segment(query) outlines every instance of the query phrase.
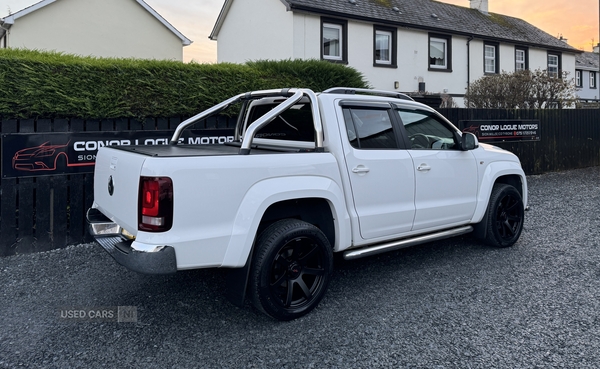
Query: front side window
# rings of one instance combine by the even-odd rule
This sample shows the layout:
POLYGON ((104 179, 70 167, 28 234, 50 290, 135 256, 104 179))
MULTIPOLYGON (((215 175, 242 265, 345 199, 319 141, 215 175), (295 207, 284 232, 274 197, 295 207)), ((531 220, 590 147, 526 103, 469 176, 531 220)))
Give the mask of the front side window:
POLYGON ((515 71, 523 71, 527 69, 526 50, 522 49, 516 49, 515 52, 515 71))
POLYGON ((345 108, 343 111, 347 130, 348 140, 353 147, 359 149, 397 149, 398 145, 388 110, 382 109, 360 108, 345 108))
POLYGON ((493 45, 485 44, 484 47, 484 73, 498 73, 497 66, 497 46, 493 45))
POLYGON ((450 71, 451 67, 451 45, 450 38, 442 35, 434 35, 429 36, 429 69, 431 70, 450 71))
POLYGON ((576 70, 575 75, 575 81, 576 87, 582 87, 582 71, 580 70, 576 70))
POLYGON ((397 112, 404 126, 410 141, 411 149, 418 150, 445 150, 456 148, 453 131, 444 123, 437 118, 433 113, 424 111, 412 110, 406 110, 398 109, 397 112))
POLYGON ((590 71, 590 88, 596 88, 596 73, 592 71, 590 71))
POLYGON ((559 56, 554 54, 548 54, 548 64, 547 69, 549 76, 554 77, 558 77, 559 75, 559 56))
POLYGON ((394 49, 396 44, 396 29, 375 26, 375 31, 374 50, 373 57, 375 66, 396 66, 396 50, 394 49))

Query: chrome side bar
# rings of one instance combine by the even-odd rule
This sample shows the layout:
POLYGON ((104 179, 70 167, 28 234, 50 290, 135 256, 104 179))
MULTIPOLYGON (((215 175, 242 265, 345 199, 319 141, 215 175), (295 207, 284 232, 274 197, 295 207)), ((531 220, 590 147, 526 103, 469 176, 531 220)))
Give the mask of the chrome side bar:
MULTIPOLYGON (((244 133, 240 153, 245 154, 249 153, 255 133, 278 116, 280 114, 295 104, 305 95, 310 99, 312 113, 316 138, 316 151, 323 151, 323 144, 324 140, 322 123, 316 94, 311 89, 300 89, 293 88, 289 89, 276 89, 256 91, 239 94, 208 109, 186 120, 178 125, 169 143, 171 145, 177 145, 182 132, 191 125, 199 121, 217 113, 242 100, 248 100, 257 98, 282 96, 288 98, 274 109, 262 116, 250 125, 244 133)), ((239 140, 238 126, 241 122, 242 117, 239 117, 236 127, 235 138, 239 140)))
POLYGON ((246 94, 239 94, 204 111, 186 120, 178 125, 170 141, 170 145, 177 145, 179 138, 181 134, 184 129, 200 120, 201 120, 228 108, 232 104, 238 102, 246 94))
POLYGON ((469 225, 461 227, 434 233, 400 240, 387 243, 369 246, 359 249, 346 251, 343 255, 344 259, 351 260, 378 254, 417 245, 428 242, 444 239, 468 233, 473 231, 473 227, 469 225))
POLYGON ((283 112, 288 109, 300 100, 303 96, 303 91, 299 90, 295 90, 294 95, 278 105, 273 109, 259 118, 250 125, 245 132, 240 151, 241 154, 245 154, 249 152, 251 147, 252 141, 256 132, 272 121, 274 119, 283 112))

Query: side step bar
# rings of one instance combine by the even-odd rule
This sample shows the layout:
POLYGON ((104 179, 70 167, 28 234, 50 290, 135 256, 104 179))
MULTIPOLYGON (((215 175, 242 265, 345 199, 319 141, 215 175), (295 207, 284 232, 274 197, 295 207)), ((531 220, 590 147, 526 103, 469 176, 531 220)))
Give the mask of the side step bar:
POLYGON ((387 243, 368 246, 358 249, 346 251, 343 254, 344 259, 349 260, 353 260, 386 252, 413 246, 420 244, 443 239, 452 237, 472 232, 474 228, 470 225, 438 232, 400 240, 387 243))

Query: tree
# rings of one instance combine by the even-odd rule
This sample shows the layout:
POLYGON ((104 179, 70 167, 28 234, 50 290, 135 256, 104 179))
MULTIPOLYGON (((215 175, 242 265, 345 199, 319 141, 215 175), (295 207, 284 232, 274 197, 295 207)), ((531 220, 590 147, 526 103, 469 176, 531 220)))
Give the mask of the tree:
POLYGON ((577 99, 575 92, 576 88, 573 79, 567 79, 568 72, 563 72, 562 78, 550 76, 546 71, 538 69, 533 72, 528 70, 511 73, 503 72, 497 75, 484 76, 471 84, 465 96, 466 107, 492 109, 496 108, 507 109, 537 109, 564 108, 573 107, 577 99))

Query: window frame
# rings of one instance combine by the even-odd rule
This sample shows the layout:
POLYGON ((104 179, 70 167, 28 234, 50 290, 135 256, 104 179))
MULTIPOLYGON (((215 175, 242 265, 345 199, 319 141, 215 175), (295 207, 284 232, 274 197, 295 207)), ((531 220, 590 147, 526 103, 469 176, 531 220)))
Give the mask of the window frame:
POLYGON ((597 79, 596 72, 594 71, 589 71, 589 88, 592 89, 597 89, 597 79))
POLYGON ((397 28, 382 26, 378 25, 374 25, 373 30, 373 66, 378 67, 397 68, 397 28), (377 35, 382 33, 388 34, 390 37, 388 44, 390 52, 390 58, 389 62, 377 59, 377 35))
POLYGON ((557 52, 548 51, 547 56, 547 72, 549 76, 557 78, 562 77, 562 54, 557 52), (557 72, 556 70, 556 75, 551 74, 550 69, 551 66, 550 61, 550 57, 553 56, 557 58, 557 63, 556 65, 552 64, 552 67, 556 66, 557 72))
POLYGON ((529 70, 529 57, 528 48, 519 46, 518 46, 516 47, 515 48, 515 72, 520 71, 521 71, 518 67, 520 63, 519 62, 517 58, 519 52, 523 52, 523 67, 522 71, 529 70))
POLYGON ((347 21, 339 19, 329 18, 325 18, 321 18, 320 43, 320 48, 321 60, 325 60, 330 62, 337 63, 348 64, 348 52, 347 21), (340 45, 340 53, 339 57, 337 56, 326 55, 325 52, 324 31, 326 26, 330 26, 327 28, 337 28, 340 32, 339 34, 341 39, 339 43, 340 45))
POLYGON ((494 74, 499 74, 500 67, 499 62, 500 58, 499 47, 498 43, 489 42, 485 41, 483 48, 483 70, 485 75, 494 74), (486 61, 488 60, 493 60, 494 66, 494 71, 488 71, 486 61), (494 52, 494 57, 490 58, 486 55, 486 51, 488 47, 493 48, 494 52))
POLYGON ((583 77, 583 71, 581 70, 576 70, 575 73, 575 87, 583 87, 583 80, 582 75, 583 77))
POLYGON ((449 35, 430 33, 428 39, 428 71, 445 72, 452 72, 452 37, 449 35), (436 65, 431 63, 431 45, 432 41, 439 41, 444 42, 445 48, 445 65, 441 66, 436 65))

